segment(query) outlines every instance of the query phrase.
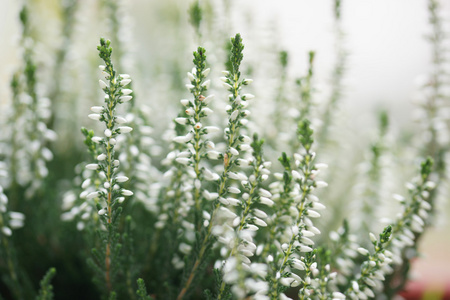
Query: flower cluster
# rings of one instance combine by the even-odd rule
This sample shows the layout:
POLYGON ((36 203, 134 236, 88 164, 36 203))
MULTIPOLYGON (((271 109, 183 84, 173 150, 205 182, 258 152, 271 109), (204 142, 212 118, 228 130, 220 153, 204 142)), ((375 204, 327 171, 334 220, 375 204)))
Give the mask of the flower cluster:
MULTIPOLYGON (((351 299, 366 299, 375 297, 374 289, 379 290, 383 287, 382 283, 385 279, 384 275, 388 273, 391 269, 389 265, 392 261, 392 253, 388 250, 386 248, 391 238, 392 230, 392 226, 388 225, 379 236, 379 240, 375 235, 370 232, 370 238, 374 247, 375 251, 372 255, 368 250, 362 247, 358 248, 358 252, 362 255, 366 257, 366 259, 362 264, 360 272, 351 282, 351 286, 346 290, 344 294, 351 299)), ((347 298, 343 295, 335 298, 339 299, 343 299, 347 298)))
MULTIPOLYGON (((211 243, 212 236, 220 237, 224 231, 224 223, 219 221, 238 217, 235 213, 227 207, 231 201, 239 201, 234 197, 242 193, 239 188, 231 184, 232 178, 241 178, 237 172, 231 173, 242 164, 247 165, 249 164, 248 160, 244 159, 242 152, 248 151, 251 147, 249 144, 252 139, 240 134, 240 129, 247 124, 248 120, 245 118, 251 113, 245 109, 248 105, 248 101, 255 97, 251 94, 241 94, 242 87, 251 83, 252 79, 241 79, 240 66, 243 56, 243 47, 241 35, 237 34, 235 37, 231 38, 230 70, 223 72, 225 76, 221 78, 224 86, 231 93, 228 97, 230 104, 225 108, 228 115, 228 124, 225 129, 226 149, 223 153, 215 150, 208 150, 205 155, 209 160, 223 160, 223 170, 220 176, 214 172, 204 169, 205 178, 218 183, 217 192, 204 191, 203 194, 205 198, 213 202, 213 208, 211 212, 207 211, 201 214, 204 219, 204 224, 207 228, 202 241, 200 242, 198 255, 187 280, 177 298, 181 299, 188 290, 200 264, 204 259, 205 252, 211 243)), ((192 90, 194 86, 188 85, 187 87, 192 90)), ((189 139, 193 138, 193 133, 189 139)))
MULTIPOLYGON (((319 170, 327 165, 314 163, 315 154, 312 150, 313 139, 309 121, 305 120, 299 123, 298 132, 299 141, 302 146, 302 152, 294 154, 295 164, 295 170, 292 166, 290 160, 285 153, 280 159, 285 170, 283 174, 278 176, 282 180, 272 185, 275 203, 280 203, 280 207, 274 207, 282 212, 275 214, 273 220, 275 228, 272 232, 274 244, 269 251, 268 262, 271 266, 273 273, 271 279, 271 299, 288 298, 282 293, 283 289, 279 287, 280 283, 283 287, 289 287, 310 284, 310 277, 300 278, 294 270, 305 270, 306 264, 302 261, 303 253, 312 252, 314 243, 310 238, 321 232, 314 225, 311 218, 321 217, 317 210, 326 208, 312 192, 314 189, 327 186, 325 182, 315 180, 319 170)), ((311 266, 317 269, 317 264, 311 266)))
POLYGON ((130 76, 126 74, 122 74, 118 75, 114 69, 110 58, 112 51, 109 41, 102 39, 99 48, 100 56, 106 64, 99 67, 105 75, 108 84, 101 80, 99 82, 101 88, 105 94, 105 106, 91 106, 93 114, 89 114, 89 118, 100 121, 105 124, 104 137, 96 136, 91 138, 92 142, 98 144, 98 146, 91 145, 100 153, 96 157, 97 163, 86 164, 86 169, 97 171, 103 182, 100 189, 89 193, 86 197, 88 199, 99 198, 104 200, 104 206, 98 203, 98 214, 103 217, 111 224, 113 216, 113 208, 119 203, 124 201, 124 196, 130 196, 134 194, 130 191, 122 188, 118 184, 128 181, 128 177, 118 174, 117 170, 120 164, 119 160, 115 158, 115 146, 119 135, 131 132, 133 128, 123 125, 128 121, 123 117, 115 115, 116 105, 130 101, 132 90, 123 88, 131 82, 130 76))
MULTIPOLYGON (((263 158, 262 146, 264 141, 259 139, 255 133, 252 144, 253 154, 248 160, 252 169, 250 176, 245 175, 244 173, 230 172, 228 177, 239 182, 242 188, 234 188, 237 193, 239 191, 240 196, 229 197, 219 199, 223 206, 223 210, 228 207, 232 210, 227 210, 227 218, 224 224, 221 228, 221 234, 218 240, 223 246, 221 252, 227 259, 222 262, 218 261, 222 265, 223 273, 223 280, 219 292, 218 299, 222 299, 225 293, 227 284, 231 286, 231 290, 237 298, 243 298, 253 295, 253 299, 269 299, 266 295, 269 288, 268 284, 265 280, 267 273, 267 266, 263 263, 252 262, 252 257, 260 255, 263 249, 263 244, 257 245, 253 238, 260 227, 267 227, 266 219, 269 217, 266 212, 256 207, 267 206, 272 206, 273 202, 270 199, 271 193, 262 187, 263 183, 267 180, 270 174, 269 168, 271 164, 270 162, 265 162, 263 158), (232 211, 235 207, 238 211, 232 211)), ((249 138, 244 135, 244 139, 249 138)))
MULTIPOLYGON (((89 118, 103 123, 105 127, 103 132, 104 136, 94 136, 92 131, 83 130, 85 134, 89 152, 93 155, 97 162, 85 165, 86 169, 92 171, 91 178, 87 178, 82 185, 86 191, 81 193, 81 197, 95 202, 95 207, 102 226, 99 233, 102 238, 102 248, 100 252, 94 248, 94 259, 89 264, 96 270, 101 270, 102 275, 97 280, 101 287, 110 293, 114 293, 116 276, 118 271, 115 267, 118 263, 116 259, 121 249, 119 242, 120 235, 116 232, 122 209, 121 205, 127 196, 132 196, 133 192, 120 186, 130 179, 119 171, 120 162, 116 157, 116 146, 119 135, 131 132, 132 128, 125 125, 128 121, 123 117, 116 114, 117 106, 132 99, 132 90, 125 88, 131 81, 130 76, 126 74, 117 74, 111 60, 112 49, 109 41, 102 38, 98 47, 99 55, 105 64, 99 67, 105 76, 106 82, 100 79, 99 84, 105 94, 104 99, 105 104, 101 106, 93 106, 89 118)), ((85 208, 89 206, 84 203, 85 208)))
MULTIPOLYGON (((166 163, 172 163, 172 168, 165 174, 173 177, 167 191, 167 196, 177 198, 174 207, 175 211, 170 216, 173 226, 181 225, 178 229, 179 234, 184 237, 178 247, 181 256, 190 254, 193 246, 195 231, 200 231, 203 226, 207 227, 209 223, 208 212, 203 210, 207 202, 212 200, 209 191, 202 186, 202 181, 212 181, 217 179, 209 169, 204 166, 202 162, 209 151, 214 151, 215 144, 209 138, 210 134, 219 131, 219 128, 212 126, 205 126, 206 117, 213 112, 208 106, 215 95, 206 95, 211 81, 207 77, 210 71, 206 66, 206 49, 199 47, 193 54, 194 69, 187 73, 189 83, 185 85, 192 95, 192 100, 184 99, 180 101, 184 111, 181 115, 174 120, 176 124, 176 133, 183 133, 173 138, 175 149, 167 155, 166 163)), ((176 254, 171 262, 178 268, 184 267, 184 261, 176 254)), ((163 222, 167 220, 165 212, 159 216, 158 227, 162 227, 163 222)), ((167 206, 162 210, 167 210, 167 206)))

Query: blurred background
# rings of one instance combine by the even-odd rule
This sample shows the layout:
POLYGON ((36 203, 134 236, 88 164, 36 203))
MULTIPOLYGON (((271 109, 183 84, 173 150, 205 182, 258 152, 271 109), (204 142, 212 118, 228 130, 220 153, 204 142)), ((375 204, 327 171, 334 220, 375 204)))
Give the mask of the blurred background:
MULTIPOLYGON (((184 96, 185 72, 190 69, 191 52, 200 44, 211 52, 210 63, 220 65, 223 53, 223 41, 236 32, 241 32, 245 45, 245 60, 252 68, 246 70, 255 77, 255 95, 262 100, 259 109, 264 110, 264 99, 272 96, 257 91, 260 85, 275 86, 279 71, 276 66, 278 52, 284 50, 289 54, 287 73, 292 78, 303 76, 308 66, 307 52, 312 50, 316 52, 314 63, 315 101, 320 103, 329 97, 331 77, 336 55, 336 25, 332 1, 283 0, 201 1, 207 12, 201 37, 189 24, 188 9, 191 1, 179 0, 130 0, 123 3, 118 14, 123 18, 118 34, 126 54, 120 63, 121 67, 132 75, 141 102, 158 112, 154 121, 156 131, 165 129, 158 120, 169 120, 175 116, 177 100, 184 96), (262 78, 258 86, 256 80, 262 78)), ((417 127, 414 116, 415 100, 426 75, 432 71, 432 47, 425 37, 431 30, 428 20, 427 1, 421 0, 343 0, 341 15, 342 46, 348 55, 343 83, 343 95, 339 105, 348 134, 353 140, 347 147, 355 147, 352 151, 360 151, 373 136, 377 122, 377 111, 385 110, 389 113, 392 135, 412 135, 417 127)), ((80 100, 74 110, 64 110, 66 104, 59 104, 59 115, 55 117, 55 123, 61 130, 59 134, 64 138, 64 132, 75 132, 83 124, 89 123, 86 116, 94 101, 98 101, 99 95, 95 89, 98 73, 95 69, 98 63, 96 48, 100 35, 111 39, 113 25, 102 9, 102 1, 78 0, 74 25, 64 64, 62 81, 64 98, 80 100)), ((420 282, 419 290, 432 290, 427 299, 440 299, 438 294, 450 288, 450 228, 447 220, 450 212, 447 198, 438 210, 440 214, 433 229, 429 231, 421 242, 423 257, 413 265, 413 289, 420 282)), ((36 42, 36 59, 40 68, 41 94, 51 93, 53 87, 52 69, 55 65, 57 54, 65 40, 62 34, 64 7, 71 1, 43 0, 29 1, 33 34, 36 42)), ((1 0, 0 21, 0 109, 6 109, 11 100, 10 78, 21 62, 20 38, 21 28, 18 16, 23 1, 1 0)), ((450 0, 441 0, 445 31, 450 32, 450 0)), ((73 135, 74 140, 54 146, 63 153, 80 144, 81 135, 73 135)), ((217 75, 221 71, 219 67, 212 71, 217 75)))

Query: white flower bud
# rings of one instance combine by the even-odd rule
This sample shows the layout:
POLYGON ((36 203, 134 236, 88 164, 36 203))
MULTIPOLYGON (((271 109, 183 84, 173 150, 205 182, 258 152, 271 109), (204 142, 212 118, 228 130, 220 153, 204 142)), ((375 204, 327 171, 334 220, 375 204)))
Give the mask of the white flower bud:
POLYGON ((242 99, 245 100, 250 100, 254 98, 255 98, 255 96, 251 94, 244 94, 243 96, 242 94, 242 99))
POLYGON ((291 287, 291 285, 294 281, 294 279, 289 277, 284 277, 280 279, 280 283, 285 286, 287 287, 291 287))
POLYGON ((121 91, 123 96, 124 95, 128 95, 132 93, 133 91, 130 89, 123 89, 121 91))
POLYGON ((115 178, 116 182, 123 183, 121 182, 125 182, 129 180, 129 178, 125 176, 118 176, 115 178))
POLYGON ((259 226, 262 227, 267 227, 267 223, 260 219, 255 217, 254 222, 254 224, 259 226))
POLYGON ((130 101, 133 97, 128 95, 124 96, 119 97, 119 100, 123 101, 121 102, 126 102, 130 101))
POLYGON ((219 159, 219 158, 221 155, 221 153, 217 151, 211 150, 212 151, 208 151, 206 154, 207 158, 212 159, 219 159))
POLYGON ((174 138, 173 137, 173 141, 179 143, 186 143, 192 140, 193 136, 194 136, 192 132, 190 132, 185 136, 178 136, 174 138))
POLYGON ((230 116, 230 120, 232 121, 236 120, 237 116, 238 116, 239 112, 240 111, 236 110, 235 111, 234 110, 230 116))
POLYGON ((204 77, 208 76, 209 72, 210 74, 210 68, 205 69, 203 72, 202 70, 202 74, 204 77))
POLYGON ((105 215, 107 211, 105 208, 103 208, 98 211, 98 215, 105 215))
POLYGON ((238 194, 241 192, 238 188, 234 187, 229 187, 228 190, 229 193, 238 194))
POLYGON ((201 110, 201 114, 202 113, 206 116, 211 115, 209 114, 213 113, 213 110, 209 109, 211 108, 205 107, 201 110))
POLYGON ((89 178, 84 181, 83 182, 81 186, 83 189, 87 188, 91 183, 91 179, 89 178))
POLYGON ((100 120, 101 116, 100 114, 89 114, 88 117, 93 120, 100 120))
POLYGON ((326 182, 322 181, 317 181, 316 183, 316 187, 319 188, 327 187, 328 185, 326 182))
POLYGON ((202 84, 202 88, 203 87, 206 89, 208 89, 210 85, 211 81, 212 80, 207 80, 202 84))
POLYGON ((106 159, 106 154, 103 153, 97 156, 97 160, 102 161, 106 159))
POLYGON ((369 251, 367 249, 360 247, 356 249, 358 250, 357 251, 362 255, 365 256, 369 255, 369 251))
POLYGON ((125 118, 118 116, 116 118, 115 116, 115 120, 118 124, 122 124, 127 123, 127 120, 125 118))
POLYGON ((214 126, 205 126, 204 129, 205 133, 208 133, 206 134, 218 132, 221 130, 218 127, 214 126))
POLYGON ((232 86, 229 84, 225 82, 222 82, 223 87, 227 89, 232 89, 232 86))
POLYGON ((93 142, 98 143, 103 140, 103 138, 95 136, 92 138, 92 140, 93 142))
POLYGON ((190 72, 187 72, 187 75, 190 81, 194 81, 195 79, 194 75, 190 72))
POLYGON ((110 129, 105 129, 104 134, 106 137, 111 137, 112 133, 110 129))
POLYGON ((243 166, 244 167, 248 166, 250 162, 248 160, 244 159, 237 159, 237 163, 239 166, 243 166))
POLYGON ((259 228, 257 226, 250 224, 247 225, 247 230, 252 231, 258 231, 259 228))
POLYGON ((266 197, 260 197, 260 203, 268 206, 271 207, 274 205, 274 202, 270 199, 266 197))
POLYGON ((177 162, 184 165, 189 165, 190 161, 191 162, 189 158, 179 157, 175 159, 176 161, 177 162))
POLYGON ((312 252, 313 250, 312 248, 307 246, 301 245, 300 248, 300 252, 312 252))
POLYGON ((229 150, 231 154, 236 156, 240 154, 239 153, 235 148, 231 147, 230 148, 229 150))
POLYGON ((343 294, 339 292, 333 292, 333 299, 346 299, 346 296, 343 294))
POLYGON ((377 238, 373 233, 369 233, 370 238, 371 242, 377 242, 377 238))
MULTIPOLYGON (((203 172, 203 173, 205 180, 210 181, 215 181, 219 179, 220 177, 219 175, 210 171, 209 169, 205 168, 203 172)), ((207 200, 211 200, 213 199, 209 199, 207 200)))
POLYGON ((93 170, 97 170, 99 166, 97 165, 99 164, 88 164, 87 166, 86 164, 86 169, 93 170))
POLYGON ((103 80, 99 80, 99 84, 102 89, 104 89, 108 88, 108 86, 103 80))
POLYGON ((97 191, 89 193, 86 197, 86 199, 92 199, 98 197, 100 193, 97 191))
POLYGON ((93 106, 92 108, 91 106, 91 111, 95 113, 102 113, 103 111, 103 107, 101 106, 93 106))
POLYGON ((176 122, 181 125, 185 125, 187 124, 189 120, 186 118, 179 117, 175 119, 175 123, 176 122))
POLYGON ((210 95, 206 97, 203 101, 203 103, 208 104, 213 100, 214 96, 215 95, 210 95))
POLYGON ((120 81, 120 85, 123 86, 124 86, 128 85, 131 81, 131 79, 123 79, 120 81))
POLYGON ((260 188, 259 190, 259 194, 264 197, 272 197, 272 194, 268 191, 264 189, 260 188))
POLYGON ((191 107, 189 109, 188 107, 185 111, 186 114, 190 116, 193 116, 195 114, 195 110, 191 107))
POLYGON ((125 196, 129 196, 133 195, 133 192, 129 190, 125 189, 122 189, 121 194, 125 196))
POLYGON ((134 129, 128 126, 121 126, 123 127, 118 127, 120 133, 128 133, 132 131, 134 129))

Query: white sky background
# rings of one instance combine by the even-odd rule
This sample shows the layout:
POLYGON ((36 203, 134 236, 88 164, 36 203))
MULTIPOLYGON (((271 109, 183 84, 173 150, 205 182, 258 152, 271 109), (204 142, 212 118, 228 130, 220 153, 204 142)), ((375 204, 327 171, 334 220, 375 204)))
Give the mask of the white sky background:
MULTIPOLYGON (((410 120, 411 102, 415 89, 415 82, 418 76, 427 73, 430 69, 430 45, 424 40, 424 35, 429 32, 427 2, 422 0, 342 0, 343 27, 346 34, 346 47, 350 52, 346 86, 345 105, 352 115, 364 115, 380 107, 387 107, 395 120, 406 122, 410 120)), ((324 82, 329 76, 333 61, 333 28, 332 1, 318 0, 281 0, 277 1, 265 0, 239 1, 247 9, 251 9, 255 12, 254 17, 262 24, 268 20, 277 22, 283 46, 290 51, 291 70, 296 74, 302 74, 306 68, 306 53, 310 50, 316 51, 316 73, 319 80, 324 82)), ((450 8, 450 0, 442 1, 448 12, 450 8)))

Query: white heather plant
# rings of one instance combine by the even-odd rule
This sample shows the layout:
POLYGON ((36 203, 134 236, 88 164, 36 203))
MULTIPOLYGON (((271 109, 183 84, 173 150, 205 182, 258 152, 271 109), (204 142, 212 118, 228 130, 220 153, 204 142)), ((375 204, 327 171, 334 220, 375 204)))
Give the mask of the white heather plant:
MULTIPOLYGON (((343 93, 347 54, 345 50, 340 0, 332 0, 336 25, 336 59, 332 72, 331 92, 325 105, 318 102, 314 64, 321 56, 312 51, 307 54, 308 65, 305 74, 297 80, 290 78, 288 52, 275 52, 281 69, 275 92, 268 86, 258 86, 260 75, 254 62, 268 63, 255 52, 248 51, 244 61, 244 44, 240 34, 235 34, 223 49, 218 49, 226 29, 213 36, 212 32, 230 21, 214 17, 220 9, 216 2, 191 1, 188 13, 195 40, 208 46, 195 48, 192 65, 185 62, 187 38, 179 15, 164 11, 165 29, 178 35, 177 47, 155 45, 149 52, 155 66, 129 63, 141 57, 131 57, 129 12, 120 0, 106 0, 90 6, 92 15, 108 15, 108 21, 78 18, 84 3, 67 0, 61 9, 64 42, 56 51, 56 62, 51 67, 34 62, 36 49, 31 41, 40 37, 32 28, 33 22, 46 24, 28 5, 21 11, 23 66, 12 78, 12 102, 6 130, 1 132, 0 169, 0 299, 120 299, 143 300, 159 299, 258 300, 321 299, 394 299, 409 279, 410 260, 417 255, 418 241, 433 219, 447 176, 448 128, 446 88, 443 47, 445 36, 437 0, 429 0, 430 22, 432 26, 433 68, 432 78, 423 88, 426 98, 422 103, 422 128, 415 148, 405 143, 388 143, 388 113, 381 112, 379 133, 371 145, 362 145, 371 155, 363 160, 341 155, 340 144, 348 143, 336 125, 343 93), (95 93, 91 59, 79 37, 102 26, 114 42, 101 38, 98 50, 101 60, 100 101, 92 100, 95 93), (80 115, 73 109, 73 122, 94 121, 94 130, 81 129, 87 151, 70 146, 76 141, 68 126, 62 126, 69 107, 82 107, 84 102, 90 102, 91 112, 80 115), (385 206, 385 168, 402 179, 406 169, 413 180, 406 184, 408 196, 393 195, 399 202, 398 208, 385 206), (415 153, 406 164, 422 162, 417 177, 411 176, 411 169, 383 163, 385 156, 396 157, 395 148, 415 153), (340 166, 354 162, 366 164, 366 172, 355 177, 340 166), (352 200, 353 212, 344 212, 346 205, 332 199, 346 200, 360 186, 363 192, 352 200), (52 83, 40 82, 49 68, 56 78, 52 83), (259 114, 266 106, 274 108, 269 119, 259 114), (47 142, 56 136, 53 130, 60 133, 60 142, 53 146, 47 142), (72 74, 76 69, 85 85, 81 88, 72 74), (73 61, 77 54, 83 57, 84 70, 73 61), (345 195, 335 194, 335 187, 347 181, 348 186, 339 187, 345 195), (275 95, 272 104, 263 102, 265 95, 275 95), (164 124, 166 110, 170 111, 170 124, 164 124), (388 224, 381 224, 380 217, 392 217, 388 224), (50 95, 52 106, 42 96, 45 92, 50 95), (133 74, 133 88, 130 76, 119 71, 126 70, 133 74), (178 115, 170 110, 172 104, 177 107, 178 115)), ((164 2, 148 4, 166 10, 164 2)), ((393 186, 397 193, 403 193, 402 186, 393 186)), ((232 9, 228 1, 224 9, 232 9)))
POLYGON ((93 268, 97 276, 96 281, 100 290, 104 290, 110 297, 114 297, 117 283, 117 274, 122 270, 118 267, 121 254, 120 233, 118 233, 118 225, 121 219, 122 207, 125 197, 132 196, 133 192, 119 186, 130 179, 119 173, 120 162, 116 156, 115 148, 118 136, 132 131, 131 127, 123 125, 127 121, 122 117, 116 114, 117 106, 132 99, 132 90, 125 88, 131 81, 130 76, 126 74, 118 74, 114 68, 111 59, 112 50, 109 40, 101 39, 98 48, 100 57, 106 65, 101 65, 100 69, 104 74, 107 81, 99 80, 100 87, 105 93, 105 104, 101 106, 94 106, 90 109, 94 112, 88 116, 105 124, 105 128, 103 132, 104 137, 87 136, 86 143, 95 155, 96 163, 87 164, 86 169, 98 172, 98 182, 92 182, 95 186, 95 190, 86 195, 85 199, 94 199, 99 217, 101 226, 98 230, 100 241, 100 249, 94 248, 92 252, 94 257, 89 263, 93 268))

